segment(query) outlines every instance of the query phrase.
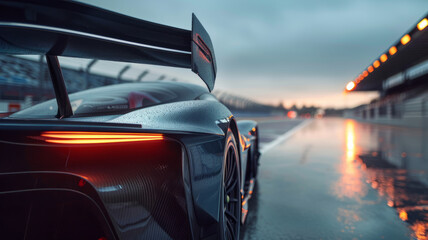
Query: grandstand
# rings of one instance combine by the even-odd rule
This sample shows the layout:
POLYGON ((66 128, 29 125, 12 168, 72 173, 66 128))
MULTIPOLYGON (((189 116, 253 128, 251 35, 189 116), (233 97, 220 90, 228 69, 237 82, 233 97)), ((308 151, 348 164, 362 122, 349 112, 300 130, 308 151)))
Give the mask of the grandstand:
MULTIPOLYGON (((0 112, 11 112, 28 107, 38 102, 47 100, 55 97, 50 80, 48 69, 42 58, 38 61, 31 60, 13 56, 7 56, 1 55, 0 58, 0 112)), ((67 87, 69 93, 76 92, 87 88, 91 88, 120 82, 117 78, 88 73, 81 69, 62 68, 67 87)))
POLYGON ((423 18, 397 41, 376 59, 353 80, 347 84, 345 89, 349 92, 358 91, 375 91, 379 92, 380 97, 368 104, 364 105, 345 111, 344 116, 361 120, 378 123, 418 127, 427 127, 428 119, 428 21, 428 15, 423 18))
MULTIPOLYGON (((47 66, 42 57, 37 60, 24 59, 20 57, 0 55, 0 113, 10 112, 14 112, 55 97, 50 78, 47 66)), ((123 73, 130 68, 128 65, 124 66, 115 77, 91 73, 88 69, 97 61, 95 60, 88 63, 87 67, 74 69, 62 66, 62 71, 66 84, 68 93, 72 93, 86 89, 125 82, 136 81, 141 81, 148 74, 148 70, 143 71, 136 79, 122 79, 123 73)), ((240 97, 220 91, 212 93, 224 104, 229 107, 234 114, 240 116, 259 116, 284 115, 283 109, 279 109, 273 106, 261 104, 244 97, 240 97)), ((166 76, 162 75, 156 80, 164 80, 166 76)))

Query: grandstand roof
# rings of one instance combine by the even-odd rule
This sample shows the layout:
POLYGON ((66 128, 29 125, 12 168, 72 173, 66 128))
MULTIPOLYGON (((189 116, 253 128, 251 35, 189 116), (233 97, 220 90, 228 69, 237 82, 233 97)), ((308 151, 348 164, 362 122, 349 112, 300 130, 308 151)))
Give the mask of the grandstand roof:
MULTIPOLYGON (((387 79, 393 80, 394 77, 414 66, 428 60, 428 14, 419 21, 406 33, 384 52, 380 54, 378 58, 373 60, 373 62, 365 69, 352 81, 347 84, 346 89, 348 91, 380 91, 384 90, 384 84, 387 79)), ((403 82, 405 80, 397 80, 403 82)))

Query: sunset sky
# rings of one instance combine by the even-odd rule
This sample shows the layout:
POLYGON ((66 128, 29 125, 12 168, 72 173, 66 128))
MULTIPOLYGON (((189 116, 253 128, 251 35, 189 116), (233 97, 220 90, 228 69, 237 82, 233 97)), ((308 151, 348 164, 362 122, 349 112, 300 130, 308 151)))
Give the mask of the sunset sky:
MULTIPOLYGON (((84 2, 145 20, 187 29, 191 29, 191 12, 195 13, 209 33, 213 42, 218 66, 218 72, 215 89, 250 98, 263 103, 278 104, 281 100, 287 107, 292 104, 303 105, 315 105, 325 107, 351 107, 367 102, 377 94, 359 93, 343 94, 344 85, 356 76, 428 12, 428 0, 323 0, 284 0, 248 1, 240 0, 192 1, 188 0, 182 1, 173 0, 141 1, 124 0, 120 1, 90 0, 84 2)), ((176 78, 182 81, 202 83, 189 69, 159 68, 161 67, 143 66, 133 66, 128 76, 136 75, 143 69, 150 69, 152 73, 164 74, 169 78, 176 78)))

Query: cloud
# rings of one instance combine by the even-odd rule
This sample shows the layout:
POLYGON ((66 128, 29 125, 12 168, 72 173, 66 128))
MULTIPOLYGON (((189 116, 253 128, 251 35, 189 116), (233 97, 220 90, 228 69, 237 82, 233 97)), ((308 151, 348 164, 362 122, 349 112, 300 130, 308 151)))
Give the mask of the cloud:
MULTIPOLYGON (((355 77, 423 16, 428 8, 428 0, 377 0, 353 0, 306 0, 230 1, 226 0, 208 1, 159 1, 113 1, 91 0, 86 2, 139 18, 183 28, 190 29, 190 13, 195 12, 210 34, 214 44, 218 65, 217 89, 225 89, 233 93, 258 93, 250 96, 260 101, 267 99, 285 100, 293 97, 303 102, 306 100, 296 96, 340 94, 347 82, 355 77), (283 95, 288 91, 294 94, 283 95)), ((192 81, 196 78, 188 73, 167 70, 171 74, 177 74, 177 77, 192 81)))

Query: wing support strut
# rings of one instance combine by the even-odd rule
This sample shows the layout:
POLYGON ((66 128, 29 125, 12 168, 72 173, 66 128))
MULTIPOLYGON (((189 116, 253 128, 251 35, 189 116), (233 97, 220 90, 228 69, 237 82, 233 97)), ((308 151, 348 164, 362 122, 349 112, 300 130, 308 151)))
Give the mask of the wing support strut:
POLYGON ((58 112, 56 117, 60 119, 72 116, 73 112, 71 106, 67 92, 65 84, 60 65, 59 61, 57 56, 46 55, 46 59, 50 74, 51 79, 54 89, 56 97, 58 108, 58 112))

